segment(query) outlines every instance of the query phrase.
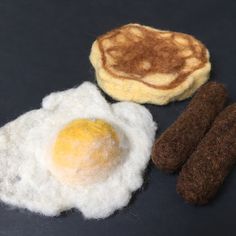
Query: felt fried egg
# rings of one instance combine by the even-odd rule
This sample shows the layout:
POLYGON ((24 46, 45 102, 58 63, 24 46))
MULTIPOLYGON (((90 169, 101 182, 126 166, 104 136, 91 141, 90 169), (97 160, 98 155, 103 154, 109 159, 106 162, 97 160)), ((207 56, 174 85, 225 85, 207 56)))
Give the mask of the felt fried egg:
POLYGON ((96 86, 89 82, 84 82, 81 86, 64 91, 52 93, 44 98, 40 109, 30 111, 24 114, 0 128, 0 200, 8 204, 48 216, 57 216, 63 211, 75 208, 81 211, 85 218, 104 218, 110 215, 116 210, 127 205, 133 192, 142 186, 143 179, 143 172, 148 163, 156 129, 156 125, 149 111, 143 106, 129 102, 121 102, 109 104, 100 93, 96 86))

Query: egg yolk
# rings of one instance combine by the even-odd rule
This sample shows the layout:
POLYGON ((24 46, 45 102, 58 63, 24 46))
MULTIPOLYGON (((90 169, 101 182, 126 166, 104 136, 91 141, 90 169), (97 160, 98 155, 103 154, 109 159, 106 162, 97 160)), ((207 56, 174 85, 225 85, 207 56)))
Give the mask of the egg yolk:
POLYGON ((58 134, 54 144, 52 155, 52 161, 56 174, 60 179, 71 182, 90 182, 90 180, 95 181, 105 174, 109 172, 109 169, 116 164, 119 158, 120 151, 119 144, 119 140, 116 132, 110 124, 100 119, 77 119, 66 125, 58 134))

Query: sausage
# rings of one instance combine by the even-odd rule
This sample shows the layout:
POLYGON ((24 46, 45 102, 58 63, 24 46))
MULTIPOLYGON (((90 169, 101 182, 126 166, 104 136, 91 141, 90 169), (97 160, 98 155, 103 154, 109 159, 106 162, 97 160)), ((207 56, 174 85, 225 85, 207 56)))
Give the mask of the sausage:
POLYGON ((222 84, 214 82, 210 82, 200 88, 189 104, 186 109, 179 117, 156 141, 153 147, 152 154, 152 159, 155 165, 160 169, 167 172, 174 172, 178 170, 185 162, 195 149, 197 145, 209 129, 212 123, 217 115, 224 107, 228 96, 225 88, 222 84))
POLYGON ((236 102, 226 108, 218 115, 211 128, 204 138, 202 139, 197 148, 183 167, 177 180, 177 192, 188 202, 194 204, 206 204, 209 200, 213 198, 226 177, 236 162, 236 102))

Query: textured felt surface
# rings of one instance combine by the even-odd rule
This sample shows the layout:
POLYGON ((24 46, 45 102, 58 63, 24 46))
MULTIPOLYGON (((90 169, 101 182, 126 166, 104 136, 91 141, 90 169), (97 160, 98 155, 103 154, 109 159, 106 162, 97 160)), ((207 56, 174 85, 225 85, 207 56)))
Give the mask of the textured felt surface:
POLYGON ((220 83, 213 82, 209 82, 200 88, 191 100, 185 110, 180 115, 176 121, 164 131, 160 137, 159 136, 153 146, 152 159, 155 164, 158 168, 162 170, 170 173, 179 170, 195 149, 210 127, 215 118, 218 114, 224 107, 228 98, 227 92, 224 86, 220 83))
POLYGON ((195 204, 205 204, 214 197, 219 190, 225 178, 229 173, 236 161, 236 102, 226 108, 217 116, 210 129, 205 136, 200 142, 196 149, 184 165, 177 180, 177 192, 188 202, 195 204))
MULTIPOLYGON (((48 216, 57 216, 64 211, 74 208, 79 210, 85 218, 106 218, 129 203, 133 193, 143 185, 143 172, 147 167, 155 134, 156 126, 149 111, 145 107, 135 103, 125 102, 118 102, 111 105, 105 100, 96 86, 90 82, 84 82, 78 87, 50 94, 44 98, 40 109, 30 111, 24 114, 0 128, 0 200, 15 207, 25 208, 33 212, 48 216), (111 161, 106 167, 101 165, 89 169, 88 164, 86 169, 81 165, 74 169, 64 163, 64 170, 56 164, 52 149, 58 151, 58 147, 54 143, 58 138, 58 132, 63 132, 69 123, 81 119, 95 119, 101 119, 112 125, 116 131, 120 141, 119 149, 121 150, 120 156, 123 160, 115 167, 111 161), (81 177, 90 182, 81 186, 81 177), (78 179, 72 187, 71 182, 73 177, 78 179), (140 139, 139 143, 136 139, 137 135, 140 139), (89 177, 94 176, 93 182, 89 177), (74 173, 80 172, 76 177, 74 173)), ((63 139, 64 142, 62 146, 64 162, 69 159, 65 153, 65 143, 74 138, 71 136, 63 139)), ((92 151, 93 147, 91 143, 85 155, 92 151)), ((112 144, 106 143, 107 147, 106 152, 112 144)), ((75 128, 69 132, 76 132, 75 128)), ((97 140, 96 145, 100 145, 97 140)))
MULTIPOLYGON (((38 108, 43 97, 53 91, 67 89, 86 80, 95 81, 93 71, 88 59, 90 47, 96 36, 120 25, 131 22, 135 22, 160 28, 186 32, 194 35, 206 44, 212 56, 213 69, 211 79, 225 84, 232 100, 236 100, 235 60, 236 50, 236 19, 235 15, 236 5, 235 0, 217 1, 208 1, 204 0, 192 1, 187 0, 179 1, 142 0, 130 1, 93 0, 89 1, 61 0, 42 0, 36 1, 24 0, 0 0, 0 124, 2 125, 31 109, 38 108)), ((215 200, 209 205, 202 207, 193 207, 184 203, 175 191, 176 176, 165 175, 150 165, 145 187, 133 199, 129 207, 109 218, 101 221, 85 221, 79 212, 70 212, 56 218, 41 217, 24 211, 12 210, 1 204, 0 213, 0 236, 18 236, 65 235, 69 236, 118 235, 201 235, 235 235, 236 187, 236 168, 227 179, 225 184, 215 200)), ((158 121, 160 128, 157 136, 174 121, 186 105, 188 101, 169 105, 165 107, 147 106, 158 121)))

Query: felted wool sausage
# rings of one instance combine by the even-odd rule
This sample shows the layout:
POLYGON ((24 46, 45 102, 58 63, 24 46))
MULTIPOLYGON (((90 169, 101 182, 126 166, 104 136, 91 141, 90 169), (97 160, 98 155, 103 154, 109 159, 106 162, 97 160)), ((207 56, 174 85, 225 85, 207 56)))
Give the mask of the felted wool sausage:
POLYGON ((186 109, 179 117, 160 137, 155 143, 153 147, 152 155, 152 159, 155 165, 160 169, 167 172, 174 172, 178 170, 192 153, 195 149, 197 145, 209 129, 213 121, 219 112, 224 108, 227 97, 227 92, 225 88, 222 84, 214 82, 210 82, 200 88, 189 104, 186 109))
POLYGON ((206 204, 209 200, 213 198, 216 193, 231 169, 236 162, 236 102, 226 108, 218 115, 211 128, 204 138, 202 139, 197 148, 183 167, 177 181, 177 191, 187 202, 195 204, 206 204))

